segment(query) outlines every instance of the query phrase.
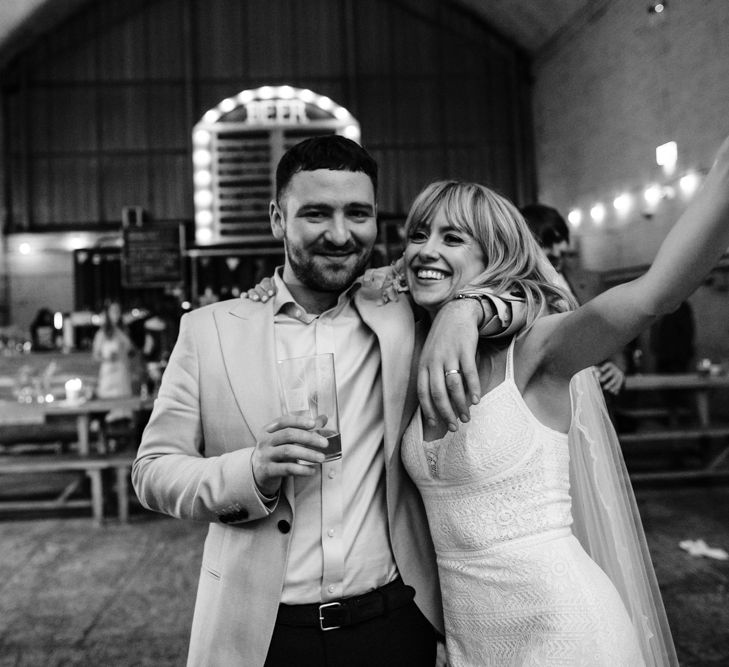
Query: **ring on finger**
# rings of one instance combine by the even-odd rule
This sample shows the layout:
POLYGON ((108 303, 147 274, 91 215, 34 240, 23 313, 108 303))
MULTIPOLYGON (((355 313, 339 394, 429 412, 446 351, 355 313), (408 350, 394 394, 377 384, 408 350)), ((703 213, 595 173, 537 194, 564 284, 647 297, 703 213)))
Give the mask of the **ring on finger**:
POLYGON ((455 374, 462 374, 462 371, 459 369, 449 369, 444 372, 444 376, 447 377, 450 375, 455 374))

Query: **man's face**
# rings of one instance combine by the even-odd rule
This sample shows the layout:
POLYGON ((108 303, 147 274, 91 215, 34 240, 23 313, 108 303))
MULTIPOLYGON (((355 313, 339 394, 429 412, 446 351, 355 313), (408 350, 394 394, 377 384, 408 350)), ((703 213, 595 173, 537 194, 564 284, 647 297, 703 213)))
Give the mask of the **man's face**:
POLYGON ((275 202, 271 203, 270 214, 273 233, 276 238, 284 240, 286 255, 283 279, 286 283, 304 286, 318 292, 343 292, 364 271, 377 235, 375 194, 371 178, 362 172, 322 169, 313 171, 302 171, 295 174, 282 194, 280 206, 275 202))

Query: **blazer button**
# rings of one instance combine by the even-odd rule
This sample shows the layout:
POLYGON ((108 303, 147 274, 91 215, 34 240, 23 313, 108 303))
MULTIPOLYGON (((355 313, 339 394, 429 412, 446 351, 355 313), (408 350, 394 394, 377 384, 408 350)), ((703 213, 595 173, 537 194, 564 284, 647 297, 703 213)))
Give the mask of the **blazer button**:
POLYGON ((291 524, 288 521, 284 520, 280 520, 277 525, 277 526, 281 533, 285 534, 289 532, 291 528, 291 524))

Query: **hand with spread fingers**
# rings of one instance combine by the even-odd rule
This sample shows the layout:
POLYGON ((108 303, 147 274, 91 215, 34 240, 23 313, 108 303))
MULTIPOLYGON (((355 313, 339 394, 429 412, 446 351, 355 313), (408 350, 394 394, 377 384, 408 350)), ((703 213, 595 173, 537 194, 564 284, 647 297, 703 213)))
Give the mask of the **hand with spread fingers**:
POLYGON ((603 390, 611 394, 615 395, 619 394, 623 386, 625 379, 625 375, 621 368, 611 361, 606 361, 598 366, 598 379, 603 390))
POLYGON ((255 301, 267 302, 267 300, 276 294, 276 287, 271 277, 264 277, 261 281, 252 288, 241 293, 241 298, 246 298, 255 301))
POLYGON ((402 271, 403 261, 402 257, 390 265, 381 267, 367 269, 362 278, 362 283, 364 287, 379 290, 382 304, 399 301, 399 293, 407 292, 408 288, 402 271))

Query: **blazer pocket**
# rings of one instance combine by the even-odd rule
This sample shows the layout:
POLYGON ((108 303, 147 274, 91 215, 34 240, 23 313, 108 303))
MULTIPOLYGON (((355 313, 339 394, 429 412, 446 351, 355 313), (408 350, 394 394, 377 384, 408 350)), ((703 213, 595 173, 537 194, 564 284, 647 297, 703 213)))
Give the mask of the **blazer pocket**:
POLYGON ((205 542, 202 561, 202 569, 215 579, 220 580, 222 576, 221 566, 222 558, 222 554, 227 540, 228 530, 224 527, 215 524, 211 524, 205 542))

